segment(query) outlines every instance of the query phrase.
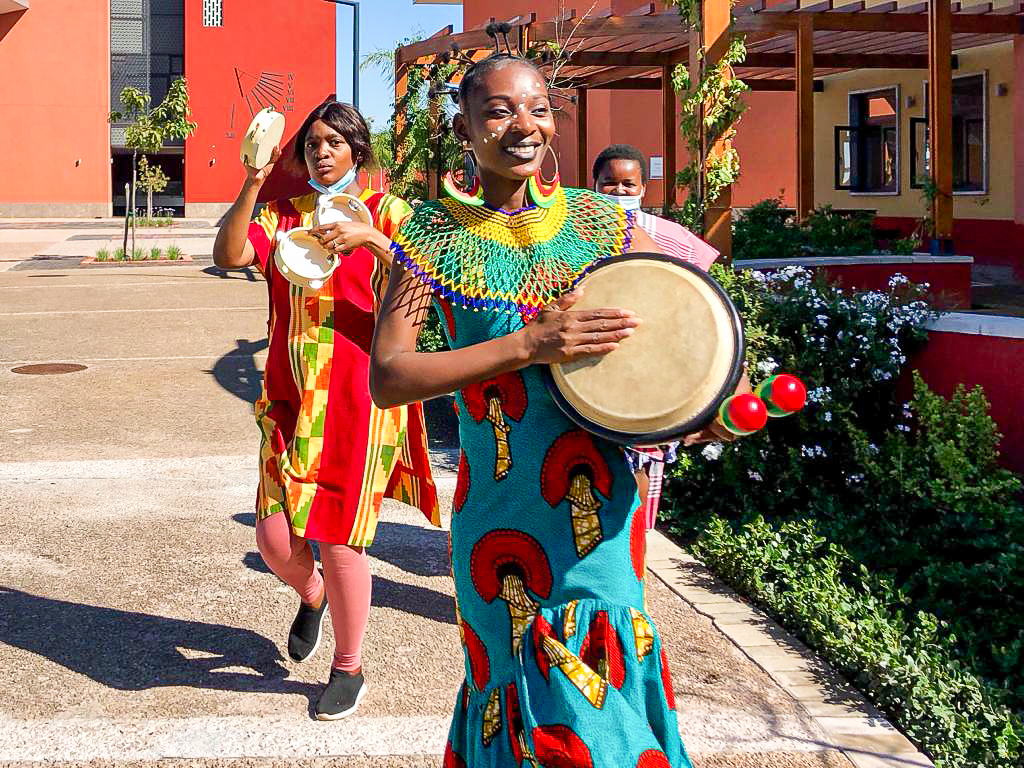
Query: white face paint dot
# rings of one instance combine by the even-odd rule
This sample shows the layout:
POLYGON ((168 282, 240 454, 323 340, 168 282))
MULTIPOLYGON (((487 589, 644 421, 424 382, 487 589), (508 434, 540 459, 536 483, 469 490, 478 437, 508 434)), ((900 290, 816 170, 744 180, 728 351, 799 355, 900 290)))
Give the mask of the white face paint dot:
POLYGON ((489 139, 485 138, 484 137, 483 141, 485 144, 489 141, 487 140, 489 139))
POLYGON ((491 136, 492 138, 496 138, 497 134, 493 132, 492 131, 491 136))

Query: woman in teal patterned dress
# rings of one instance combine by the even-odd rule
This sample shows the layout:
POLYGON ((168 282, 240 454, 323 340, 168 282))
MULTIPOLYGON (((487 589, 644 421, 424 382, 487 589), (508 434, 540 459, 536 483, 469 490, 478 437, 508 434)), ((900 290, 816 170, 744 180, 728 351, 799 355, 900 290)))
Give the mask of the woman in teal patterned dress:
POLYGON ((394 239, 395 266, 378 323, 371 359, 371 393, 380 408, 456 391, 462 451, 451 528, 451 557, 456 590, 456 611, 466 659, 466 679, 457 700, 444 767, 688 768, 689 764, 678 731, 673 694, 663 646, 644 608, 644 525, 634 479, 620 447, 584 432, 562 414, 546 391, 541 364, 612 353, 641 321, 625 309, 571 310, 578 293, 566 292, 594 260, 624 252, 657 250, 627 211, 591 192, 542 182, 539 169, 556 130, 546 87, 532 63, 502 54, 472 66, 462 81, 455 131, 477 162, 480 184, 440 201, 423 204, 394 239), (432 301, 440 312, 452 351, 416 353, 416 334, 432 301))

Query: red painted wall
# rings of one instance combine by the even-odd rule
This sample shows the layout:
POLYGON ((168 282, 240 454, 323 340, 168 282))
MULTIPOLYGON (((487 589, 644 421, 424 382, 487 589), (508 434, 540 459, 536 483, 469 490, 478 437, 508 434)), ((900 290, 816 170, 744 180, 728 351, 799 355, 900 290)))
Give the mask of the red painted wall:
POLYGON ((189 83, 194 120, 199 126, 195 134, 187 140, 185 154, 185 194, 187 204, 233 202, 245 175, 239 160, 239 144, 255 111, 270 104, 284 113, 287 120, 285 140, 290 139, 310 110, 335 91, 335 6, 322 0, 261 0, 258 6, 245 0, 223 0, 223 27, 202 27, 202 0, 185 0, 185 73, 189 83))
MULTIPOLYGON (((959 255, 972 256, 978 264, 1013 267, 1018 276, 1024 279, 1024 225, 1009 220, 987 219, 959 219, 954 219, 953 238, 955 252, 959 255)), ((876 227, 900 232, 908 235, 919 225, 919 220, 906 217, 877 217, 876 227)))
POLYGON ((110 202, 109 103, 109 0, 55 0, 31 3, 28 10, 0 14, 0 130, 0 203, 89 203, 106 206, 110 202))
POLYGON ((931 388, 944 396, 949 396, 959 383, 968 387, 981 386, 985 392, 991 407, 990 412, 1004 438, 1000 446, 1004 465, 1018 472, 1024 472, 1024 410, 1020 406, 1019 382, 1024 380, 1024 339, 1019 339, 932 331, 927 346, 911 362, 913 368, 917 369, 931 388))

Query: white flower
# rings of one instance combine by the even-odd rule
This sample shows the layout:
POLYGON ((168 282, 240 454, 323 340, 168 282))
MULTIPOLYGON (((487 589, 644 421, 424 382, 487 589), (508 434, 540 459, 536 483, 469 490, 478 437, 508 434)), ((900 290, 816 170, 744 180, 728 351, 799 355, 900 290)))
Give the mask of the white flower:
POLYGON ((708 460, 714 461, 719 459, 723 450, 723 446, 721 443, 713 442, 705 446, 701 453, 704 458, 708 460))
POLYGON ((822 415, 822 419, 826 422, 831 422, 832 420, 832 413, 830 412, 824 412, 822 415))
POLYGON ((897 424, 896 429, 902 432, 909 432, 911 428, 907 425, 903 424, 897 424))
POLYGON ((756 270, 750 271, 750 275, 755 281, 763 283, 768 281, 768 277, 763 272, 756 270))
POLYGON ((761 361, 757 364, 757 369, 760 374, 765 375, 771 375, 778 367, 778 363, 772 358, 766 358, 765 360, 761 361))
POLYGON ((748 477, 753 480, 759 482, 763 481, 762 476, 757 472, 748 469, 748 477))
POLYGON ((906 285, 910 283, 910 280, 902 274, 897 273, 892 276, 888 282, 889 288, 894 289, 901 285, 906 285))

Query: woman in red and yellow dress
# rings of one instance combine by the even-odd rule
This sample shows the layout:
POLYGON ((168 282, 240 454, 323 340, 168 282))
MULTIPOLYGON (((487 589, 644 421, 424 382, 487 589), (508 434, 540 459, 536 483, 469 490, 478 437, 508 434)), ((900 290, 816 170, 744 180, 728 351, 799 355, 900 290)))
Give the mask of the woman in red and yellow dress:
POLYGON ((357 170, 372 160, 369 129, 360 112, 349 105, 329 101, 313 110, 296 133, 294 160, 307 170, 313 192, 269 204, 250 222, 259 191, 281 153, 276 149, 269 166, 259 170, 246 167, 246 179, 218 234, 213 253, 217 266, 236 269, 255 263, 266 278, 269 294, 269 347, 262 394, 254 409, 262 434, 257 512, 257 542, 263 559, 278 577, 295 589, 301 602, 288 637, 288 653, 294 661, 306 661, 318 647, 328 604, 337 643, 329 681, 315 706, 318 719, 338 719, 354 712, 367 687, 361 669, 361 649, 370 607, 371 577, 365 548, 373 542, 381 499, 388 496, 419 507, 433 523, 438 523, 438 507, 427 455, 421 406, 378 409, 371 401, 368 384, 368 357, 381 293, 390 265, 391 237, 412 211, 400 198, 359 187, 357 170), (273 257, 277 233, 311 225, 319 193, 342 192, 356 196, 371 210, 373 225, 350 222, 321 225, 311 230, 326 249, 342 255, 341 266, 317 289, 293 285, 278 272, 273 257), (310 541, 319 542, 323 573, 316 568, 310 541))

